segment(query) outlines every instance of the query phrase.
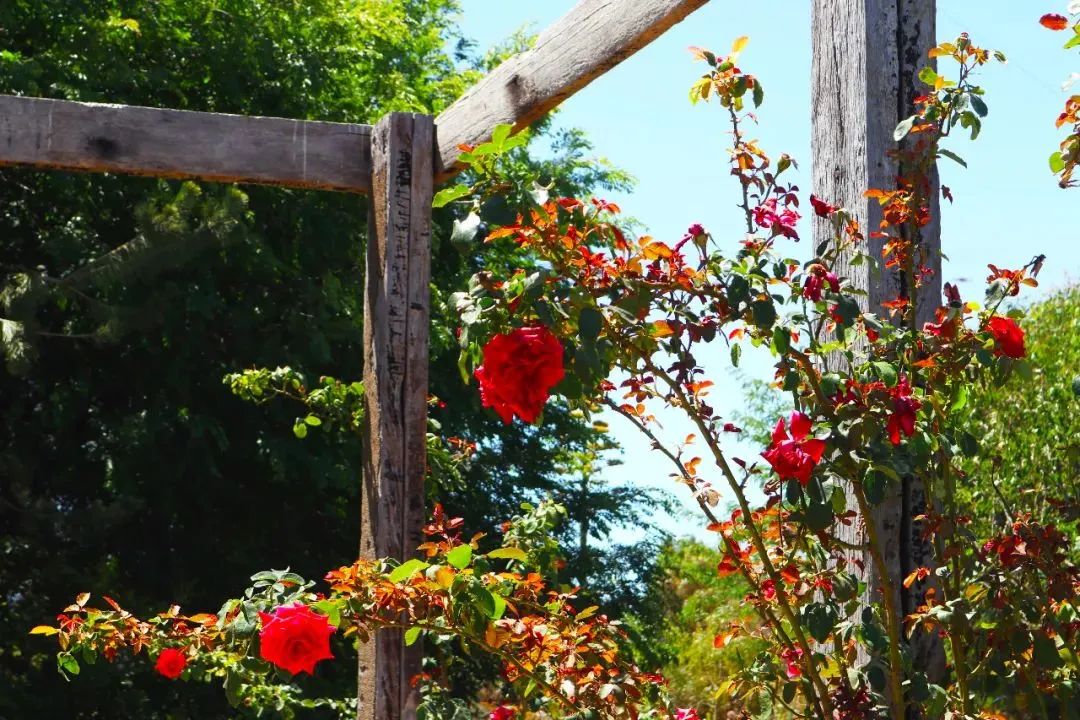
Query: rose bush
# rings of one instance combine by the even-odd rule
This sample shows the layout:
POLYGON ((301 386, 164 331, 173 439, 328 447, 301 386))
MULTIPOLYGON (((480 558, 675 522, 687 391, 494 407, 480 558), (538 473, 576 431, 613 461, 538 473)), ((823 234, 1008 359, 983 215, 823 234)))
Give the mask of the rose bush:
MULTIPOLYGON (((523 199, 511 222, 487 229, 483 250, 505 244, 534 256, 538 270, 501 277, 482 272, 450 300, 461 315, 461 368, 477 379, 483 403, 506 421, 539 422, 547 397, 558 392, 580 413, 610 412, 622 417, 670 461, 674 477, 691 491, 719 545, 717 573, 742 577, 757 621, 736 623, 713 643, 720 648, 733 637, 753 636, 762 650, 718 690, 754 717, 893 718, 1059 717, 1080 705, 1080 574, 1065 552, 1068 540, 1050 522, 1018 514, 990 538, 976 538, 956 487, 966 481, 961 459, 980 453, 964 409, 972 382, 1030 374, 1019 310, 1004 304, 1036 279, 1042 260, 991 272, 984 302, 966 301, 948 284, 943 299, 928 294, 934 259, 920 237, 931 220, 932 167, 939 158, 960 159, 941 144, 960 128, 977 135, 988 108, 972 73, 1000 55, 975 46, 965 34, 930 53, 958 64, 956 80, 928 67, 919 75, 928 88, 896 131, 896 185, 865 190, 881 207, 881 223, 868 228, 831 198, 810 197, 815 221, 831 235, 804 263, 790 258, 784 244, 797 239, 799 196, 787 154, 774 161, 745 131, 765 97, 761 82, 737 66, 745 38, 725 57, 695 48, 708 69, 691 90, 693 100, 717 100, 732 125, 731 174, 738 183, 746 231, 727 239, 694 224, 672 244, 621 228, 618 206, 600 199, 551 197, 537 179, 501 171, 509 127, 495 133, 503 142, 461 149, 474 182, 443 195, 473 213, 495 197, 523 199), (728 435, 739 431, 715 406, 703 357, 721 344, 736 367, 746 344, 770 350, 775 362, 775 388, 789 398, 795 412, 778 420, 761 463, 732 454, 728 435), (874 509, 909 489, 914 478, 925 488, 925 508, 913 522, 930 550, 901 576, 890 575, 874 509), (899 294, 872 309, 840 268, 872 263, 898 278, 899 294), (938 674, 917 661, 916 644, 942 642, 949 668, 938 674), (656 412, 681 412, 696 431, 687 437, 667 438, 656 412), (731 514, 718 509, 722 491, 735 500, 731 514), (902 603, 901 586, 918 594, 914 608, 902 603), (933 322, 917 323, 920 307, 933 308, 933 322), (867 237, 881 240, 881 257, 870 255, 867 237)), ((189 676, 222 677, 234 702, 274 689, 272 666, 308 674, 329 655, 330 635, 362 641, 381 628, 405 629, 405 642, 452 637, 497 656, 515 698, 490 710, 497 720, 534 710, 555 717, 698 718, 700 708, 675 708, 664 698, 662 677, 639 669, 626 655, 626 636, 596 607, 578 608, 572 588, 550 588, 525 547, 513 542, 482 555, 478 537, 463 541, 460 524, 437 509, 419 560, 360 561, 327 574, 327 594, 291 573, 261 573, 243 597, 228 602, 217 615, 182 616, 177 607, 150 620, 137 619, 109 600, 112 610, 88 609, 85 594, 40 633, 59 636, 61 670, 77 673, 79 658, 177 648, 190 660, 189 676)), ((444 691, 429 677, 421 677, 436 695, 444 691)))

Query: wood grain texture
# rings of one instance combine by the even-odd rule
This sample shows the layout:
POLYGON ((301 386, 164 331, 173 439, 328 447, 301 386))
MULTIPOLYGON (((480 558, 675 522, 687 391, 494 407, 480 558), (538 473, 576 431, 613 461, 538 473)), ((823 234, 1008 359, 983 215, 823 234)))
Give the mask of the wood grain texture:
MULTIPOLYGON (((420 541, 424 515, 426 455, 431 209, 433 190, 434 131, 432 117, 400 113, 385 116, 374 128, 372 140, 373 168, 367 255, 364 326, 365 336, 365 382, 368 426, 362 498, 361 557, 391 557, 401 560, 413 555, 420 541)), ((383 630, 360 652, 358 720, 394 720, 414 718, 419 698, 409 681, 420 671, 421 647, 404 648, 402 631, 383 630)))
MULTIPOLYGON (((886 152, 896 147, 892 134, 899 121, 913 114, 913 99, 922 92, 916 73, 929 63, 926 52, 936 44, 936 0, 813 0, 812 29, 812 144, 814 193, 831 203, 841 205, 854 212, 867 232, 877 229, 882 216, 878 203, 862 197, 867 188, 894 189, 898 167, 886 152)), ((921 538, 921 527, 911 519, 926 511, 925 493, 921 480, 909 477, 876 508, 873 520, 882 539, 885 563, 897 589, 896 601, 904 614, 914 611, 926 588, 919 584, 904 592, 901 582, 914 567, 933 566, 932 550, 921 538)), ((863 309, 883 315, 881 302, 895 298, 901 291, 901 280, 896 274, 876 271, 865 264, 854 266, 844 257, 835 269, 869 294, 860 300, 863 309)), ((923 287, 919 325, 931 316, 941 297, 940 264, 941 245, 938 218, 937 180, 934 176, 931 213, 935 220, 922 234, 928 264, 936 270, 934 278, 923 287)), ((943 648, 937 637, 915 635, 909 648, 916 666, 926 670, 934 683, 946 672, 943 648)), ((855 557, 867 567, 868 603, 880 599, 880 579, 867 554, 855 557)), ((837 534, 850 542, 865 543, 864 528, 850 527, 837 534)), ((832 239, 828 224, 815 219, 815 245, 832 239)), ((868 238, 868 253, 879 259, 883 240, 868 238)))
POLYGON ((263 184, 351 192, 366 192, 370 185, 370 126, 74 102, 0 95, 0 165, 24 165, 63 170, 110 172, 170 178, 193 178, 213 181, 263 184))
POLYGON ((582 88, 648 44, 704 4, 708 0, 581 0, 571 11, 541 33, 532 49, 509 59, 496 68, 437 118, 439 158, 437 169, 441 180, 454 173, 460 144, 475 144, 489 139, 496 125, 510 123, 519 129, 529 125, 582 88))

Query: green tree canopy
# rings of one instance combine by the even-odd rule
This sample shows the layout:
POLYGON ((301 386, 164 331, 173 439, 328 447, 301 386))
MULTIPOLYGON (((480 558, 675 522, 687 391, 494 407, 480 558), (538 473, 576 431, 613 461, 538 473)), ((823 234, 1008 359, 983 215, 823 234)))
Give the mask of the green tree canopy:
MULTIPOLYGON (((230 394, 221 377, 244 368, 289 365, 308 376, 361 377, 364 205, 357 197, 324 193, 4 169, 0 174, 0 392, 0 696, 0 717, 223 717, 229 713, 216 689, 176 688, 133 666, 120 686, 91 665, 81 683, 66 686, 25 633, 80 589, 100 588, 141 612, 172 599, 193 610, 242 588, 253 568, 286 566, 311 576, 351 558, 357 547, 359 442, 349 433, 313 433, 301 442, 291 432, 296 409, 283 404, 251 405, 230 394)), ((0 4, 0 93, 335 121, 372 122, 391 109, 438 113, 505 52, 475 59, 454 28, 455 0, 162 0, 152 3, 111 0, 12 0, 0 4)), ((466 516, 470 528, 484 529, 519 512, 519 503, 549 495, 568 500, 574 486, 559 475, 555 455, 566 447, 583 446, 592 428, 557 405, 549 410, 545 436, 528 427, 502 425, 461 382, 445 295, 478 268, 475 253, 449 241, 455 212, 447 210, 435 218, 432 391, 448 403, 432 414, 449 433, 478 442, 478 455, 459 483, 434 489, 452 513, 466 516)), ((550 177, 557 193, 626 187, 628 177, 589 158, 591 148, 581 133, 541 126, 551 150, 543 162, 520 150, 521 168, 550 177)), ((356 678, 346 663, 308 683, 311 693, 341 697, 351 693, 356 678)), ((601 506, 597 522, 618 516, 601 506)))

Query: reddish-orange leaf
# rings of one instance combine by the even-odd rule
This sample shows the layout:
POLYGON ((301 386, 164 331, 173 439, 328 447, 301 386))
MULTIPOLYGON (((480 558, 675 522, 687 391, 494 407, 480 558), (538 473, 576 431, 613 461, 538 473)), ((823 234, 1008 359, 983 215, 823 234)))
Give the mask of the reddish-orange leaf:
POLYGON ((790 564, 781 570, 780 574, 782 578, 787 584, 794 585, 800 580, 800 574, 798 569, 794 564, 790 564))
POLYGON ((659 338, 667 337, 673 335, 675 331, 670 323, 664 320, 659 320, 654 322, 652 326, 653 330, 652 335, 659 338))
POLYGON ((1054 13, 1049 13, 1042 16, 1039 22, 1046 28, 1056 31, 1060 31, 1066 29, 1069 23, 1068 18, 1062 15, 1054 13))

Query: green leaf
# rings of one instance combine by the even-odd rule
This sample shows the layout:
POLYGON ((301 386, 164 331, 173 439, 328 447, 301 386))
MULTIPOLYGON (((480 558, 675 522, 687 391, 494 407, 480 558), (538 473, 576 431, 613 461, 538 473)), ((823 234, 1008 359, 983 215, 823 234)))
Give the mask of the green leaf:
POLYGON ((406 646, 412 646, 418 639, 421 633, 422 629, 418 627, 409 627, 404 634, 404 642, 406 646))
POLYGON ((447 187, 440 190, 434 197, 432 205, 433 208, 441 208, 454 201, 471 194, 472 190, 471 186, 459 184, 447 187))
POLYGON ((473 595, 482 611, 490 618, 496 619, 497 605, 494 595, 484 587, 478 585, 473 588, 473 595))
POLYGON ((302 439, 306 437, 308 433, 308 428, 307 424, 302 421, 298 419, 294 424, 293 429, 294 434, 297 438, 302 439))
POLYGON ((888 362, 876 361, 871 364, 876 376, 889 387, 895 387, 898 381, 898 374, 896 368, 888 362))
POLYGON ((805 521, 808 528, 814 531, 822 531, 832 526, 834 514, 830 504, 816 502, 810 504, 806 510, 805 521))
POLYGON ((760 82, 755 77, 755 84, 753 90, 753 102, 755 107, 760 107, 763 102, 764 94, 763 87, 760 82))
POLYGON ((791 338, 789 330, 782 326, 776 326, 773 331, 772 345, 775 351, 779 354, 786 354, 790 348, 790 342, 791 338))
POLYGON ((489 225, 502 226, 513 225, 517 220, 517 214, 510 206, 505 196, 501 195, 495 195, 490 198, 481 205, 480 211, 480 218, 489 225))
POLYGON ((240 692, 242 684, 241 674, 231 671, 227 671, 224 683, 224 689, 227 700, 231 707, 235 708, 239 706, 241 700, 240 696, 240 692))
POLYGON ((871 505, 879 505, 884 501, 888 484, 888 477, 883 473, 876 469, 872 469, 864 475, 863 486, 867 499, 871 505))
POLYGON ((1062 666, 1063 662, 1057 649, 1055 641, 1045 635, 1041 632, 1036 632, 1034 637, 1033 652, 1033 659, 1036 665, 1043 669, 1056 669, 1062 666))
POLYGON ((979 116, 980 117, 986 117, 988 114, 988 108, 985 102, 980 96, 973 94, 969 95, 970 102, 972 107, 979 116))
POLYGON ((501 124, 496 126, 492 134, 492 141, 496 146, 501 148, 509 137, 513 129, 513 124, 501 124))
POLYGON ((730 358, 733 366, 738 367, 741 355, 742 349, 740 343, 733 343, 730 348, 730 358))
POLYGON ((57 665, 62 674, 79 675, 80 671, 80 667, 76 659, 68 652, 64 652, 57 655, 57 665))
POLYGON ((812 637, 819 643, 824 643, 832 633, 837 622, 838 615, 835 609, 823 603, 814 602, 808 605, 803 612, 803 618, 812 637))
POLYGON ((965 383, 964 383, 957 386, 950 408, 950 412, 956 412, 963 409, 968 403, 970 395, 970 387, 965 383))
POLYGON ((777 312, 774 304, 771 298, 770 299, 758 300, 752 303, 751 306, 754 324, 763 329, 770 330, 776 321, 777 317, 777 312))
POLYGON ((309 415, 304 418, 304 423, 309 426, 316 427, 321 426, 323 421, 317 416, 313 415, 309 415))
POLYGON ((938 151, 939 155, 946 157, 953 160, 962 166, 966 168, 967 164, 965 160, 961 157, 955 153, 951 151, 944 148, 939 148, 938 151))
POLYGON ((502 547, 487 553, 486 557, 493 559, 506 559, 524 562, 528 560, 528 554, 520 548, 516 547, 502 547))
POLYGON ((409 559, 397 567, 389 574, 388 578, 391 582, 396 583, 406 580, 430 566, 430 564, 418 559, 409 559))
POLYGON ((939 76, 937 72, 932 67, 926 66, 921 69, 917 77, 926 85, 934 86, 939 76))
POLYGON ((913 115, 900 122, 896 127, 894 131, 894 140, 898 142, 904 139, 910 132, 917 117, 913 115))
POLYGON ((449 551, 446 556, 447 562, 452 566, 460 570, 465 568, 470 564, 472 557, 472 547, 468 544, 464 544, 456 547, 449 551))
POLYGON ((492 593, 492 597, 494 602, 494 607, 491 616, 493 620, 500 620, 504 614, 507 607, 507 600, 498 594, 492 593))
POLYGON ((1049 165, 1052 172, 1056 174, 1062 172, 1065 167, 1065 162, 1061 152, 1054 152, 1049 159, 1049 165))
POLYGON ((601 313, 593 307, 589 306, 582 309, 579 318, 579 329, 582 339, 588 342, 594 341, 599 335, 603 326, 603 317, 601 313))

